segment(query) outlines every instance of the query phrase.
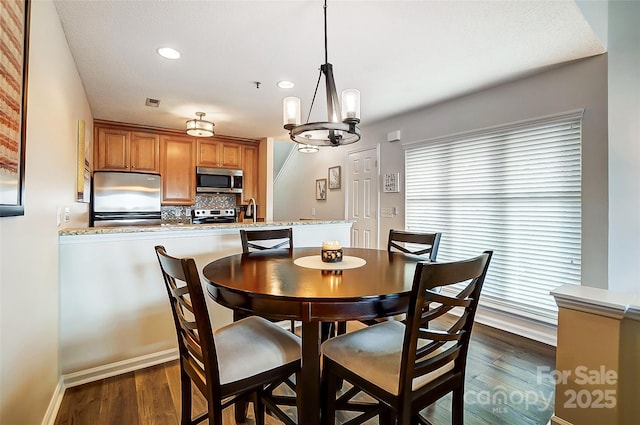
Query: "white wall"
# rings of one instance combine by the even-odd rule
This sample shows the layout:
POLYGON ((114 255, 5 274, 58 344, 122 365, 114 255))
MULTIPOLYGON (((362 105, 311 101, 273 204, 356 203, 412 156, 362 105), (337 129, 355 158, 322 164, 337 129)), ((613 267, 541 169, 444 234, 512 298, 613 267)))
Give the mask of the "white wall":
POLYGON ((71 208, 73 220, 69 225, 75 225, 77 220, 86 220, 88 205, 75 203, 77 120, 84 119, 91 135, 92 118, 82 84, 78 75, 54 6, 50 0, 32 1, 27 114, 27 129, 25 175, 25 216, 0 219, 0 287, 1 291, 0 350, 0 422, 4 425, 32 425, 41 423, 59 380, 59 355, 58 229, 56 225, 56 208, 67 206, 71 208))
MULTIPOLYGON (((314 201, 313 188, 315 178, 326 177, 327 167, 335 165, 344 165, 347 152, 367 146, 380 145, 380 173, 401 172, 401 183, 404 179, 404 152, 400 142, 387 143, 387 133, 401 129, 402 142, 416 141, 583 108, 585 109, 583 127, 583 284, 596 287, 606 287, 607 277, 607 142, 607 69, 606 54, 569 64, 531 76, 376 123, 366 124, 366 111, 363 112, 362 140, 356 144, 335 148, 321 149, 321 153, 304 156, 300 154, 287 164, 274 194, 275 216, 282 219, 294 217, 287 214, 308 214, 311 208, 316 207, 320 218, 342 217, 344 213, 344 192, 329 193, 327 201, 314 201)), ((383 244, 390 228, 404 228, 404 191, 396 194, 380 193, 380 208, 399 207, 399 215, 393 218, 380 218, 380 239, 383 244)))
POLYGON ((640 1, 610 1, 609 8, 608 60, 609 102, 609 255, 609 289, 622 292, 635 292, 640 294, 640 53, 640 27, 636 19, 640 16, 640 1))

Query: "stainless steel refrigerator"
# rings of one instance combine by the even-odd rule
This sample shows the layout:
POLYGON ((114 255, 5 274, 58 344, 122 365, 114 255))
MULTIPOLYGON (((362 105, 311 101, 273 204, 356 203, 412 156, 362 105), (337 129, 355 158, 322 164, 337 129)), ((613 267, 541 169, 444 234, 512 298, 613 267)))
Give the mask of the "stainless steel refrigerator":
POLYGON ((92 183, 90 218, 90 226, 100 227, 107 226, 145 225, 156 225, 161 224, 161 178, 160 174, 110 171, 95 171, 93 176, 92 183))

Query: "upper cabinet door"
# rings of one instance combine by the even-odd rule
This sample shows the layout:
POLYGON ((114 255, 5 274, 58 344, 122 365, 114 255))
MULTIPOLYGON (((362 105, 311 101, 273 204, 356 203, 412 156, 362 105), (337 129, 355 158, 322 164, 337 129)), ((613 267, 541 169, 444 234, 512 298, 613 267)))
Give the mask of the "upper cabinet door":
POLYGON ((240 169, 242 165, 241 155, 242 149, 242 145, 235 143, 231 143, 221 142, 220 151, 220 166, 224 168, 231 168, 240 169))
POLYGON ((160 173, 159 156, 159 137, 157 134, 141 132, 132 132, 124 130, 99 127, 97 133, 97 137, 94 161, 96 170, 134 171, 160 173))
POLYGON ((197 166, 207 167, 241 169, 242 165, 242 144, 231 142, 227 142, 214 138, 197 139, 197 166))
POLYGON ((103 128, 99 128, 94 158, 95 170, 108 170, 129 171, 129 149, 130 133, 126 131, 103 128))
POLYGON ((146 172, 160 173, 159 156, 159 135, 150 133, 132 132, 130 139, 130 167, 131 171, 146 172))
POLYGON ((197 166, 208 167, 219 167, 220 148, 220 144, 218 141, 211 139, 197 139, 197 166))
POLYGON ((163 135, 161 138, 161 150, 162 199, 162 205, 191 205, 195 203, 195 186, 196 182, 195 163, 195 151, 196 143, 192 138, 179 136, 163 135))

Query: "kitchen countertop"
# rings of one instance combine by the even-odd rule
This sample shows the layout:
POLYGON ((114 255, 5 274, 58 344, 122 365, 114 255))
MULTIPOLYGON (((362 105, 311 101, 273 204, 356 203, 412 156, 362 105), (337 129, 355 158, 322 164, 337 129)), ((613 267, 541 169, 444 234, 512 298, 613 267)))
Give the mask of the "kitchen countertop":
POLYGON ((215 229, 229 229, 259 227, 275 227, 326 224, 345 223, 351 222, 348 220, 311 220, 305 219, 303 220, 260 222, 253 223, 248 221, 232 223, 208 224, 174 224, 176 223, 148 226, 133 226, 99 227, 68 228, 62 229, 58 232, 59 236, 97 235, 104 234, 118 234, 141 233, 158 232, 177 231, 205 231, 215 229))

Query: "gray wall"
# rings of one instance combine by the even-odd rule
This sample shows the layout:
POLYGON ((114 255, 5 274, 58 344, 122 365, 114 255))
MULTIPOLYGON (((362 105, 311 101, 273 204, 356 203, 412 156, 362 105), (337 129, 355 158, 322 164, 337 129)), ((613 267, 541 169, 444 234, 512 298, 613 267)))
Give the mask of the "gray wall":
POLYGON ((87 225, 88 204, 75 202, 77 134, 78 120, 85 120, 87 141, 92 141, 92 117, 83 87, 70 52, 53 1, 32 1, 28 86, 25 176, 25 216, 0 218, 0 423, 4 425, 31 425, 43 423, 43 417, 54 414, 48 408, 59 387, 59 329, 60 307, 58 272, 58 230, 56 216, 58 208, 69 207, 72 219, 67 225, 71 227, 87 225))
MULTIPOLYGON (((338 165, 345 167, 347 152, 367 146, 380 146, 380 174, 400 171, 402 182, 404 173, 404 152, 402 142, 417 141, 584 108, 583 135, 583 267, 582 278, 584 286, 605 287, 607 283, 608 155, 607 136, 607 56, 602 55, 572 63, 472 94, 372 124, 366 124, 366 111, 362 111, 364 125, 362 127, 363 139, 355 145, 324 149, 319 154, 309 155, 297 154, 285 166, 286 178, 280 178, 274 192, 274 218, 295 218, 309 215, 313 207, 320 218, 343 218, 345 213, 344 185, 342 190, 329 193, 327 201, 315 201, 313 191, 315 179, 326 177, 328 167, 338 165), (387 133, 400 129, 402 136, 401 142, 387 142, 387 133)), ((404 228, 404 191, 397 194, 380 193, 380 208, 399 207, 399 215, 393 218, 380 218, 380 240, 384 244, 389 228, 404 228)))
POLYGON ((640 26, 637 21, 640 16, 640 1, 611 1, 609 5, 608 63, 609 113, 609 218, 609 288, 621 292, 635 292, 640 294, 640 26))

